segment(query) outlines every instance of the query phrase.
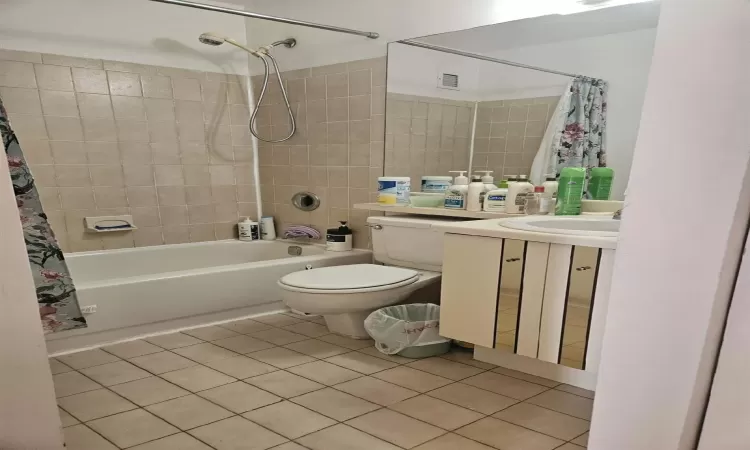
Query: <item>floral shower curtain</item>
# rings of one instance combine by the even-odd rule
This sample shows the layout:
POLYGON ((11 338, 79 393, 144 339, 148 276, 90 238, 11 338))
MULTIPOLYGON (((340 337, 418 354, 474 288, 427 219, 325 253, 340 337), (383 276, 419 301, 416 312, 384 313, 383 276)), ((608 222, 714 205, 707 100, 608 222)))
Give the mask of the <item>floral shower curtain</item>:
POLYGON ((46 333, 86 327, 86 322, 80 310, 75 288, 72 281, 62 252, 55 238, 42 207, 32 175, 24 158, 17 138, 10 127, 7 114, 0 98, 0 132, 6 152, 10 173, 23 230, 30 265, 35 283, 41 322, 46 333))
POLYGON ((532 183, 542 183, 546 174, 556 174, 558 178, 563 167, 583 167, 587 169, 595 167, 606 167, 606 132, 607 96, 608 84, 604 80, 585 77, 576 77, 570 83, 562 96, 545 135, 540 149, 533 162, 531 178, 532 183))

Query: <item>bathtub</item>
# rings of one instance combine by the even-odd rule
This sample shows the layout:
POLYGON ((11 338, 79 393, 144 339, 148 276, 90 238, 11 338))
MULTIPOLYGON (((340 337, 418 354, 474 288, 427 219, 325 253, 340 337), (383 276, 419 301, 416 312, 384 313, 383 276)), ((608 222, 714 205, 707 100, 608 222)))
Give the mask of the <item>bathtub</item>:
POLYGON ((370 251, 328 252, 319 245, 300 245, 303 254, 294 257, 288 253, 289 246, 298 244, 282 241, 243 242, 229 240, 220 241, 77 253, 65 255, 77 290, 81 308, 95 307, 96 311, 86 315, 88 328, 55 333, 47 336, 47 345, 50 355, 141 336, 284 309, 276 282, 283 275, 308 268, 372 262, 372 255, 370 251))

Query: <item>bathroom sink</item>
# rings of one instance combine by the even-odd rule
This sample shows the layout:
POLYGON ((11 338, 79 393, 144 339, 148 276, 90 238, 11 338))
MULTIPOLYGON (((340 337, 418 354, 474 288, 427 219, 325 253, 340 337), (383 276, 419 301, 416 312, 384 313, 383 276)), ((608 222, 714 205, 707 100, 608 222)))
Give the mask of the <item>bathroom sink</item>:
POLYGON ((519 230, 544 233, 601 237, 617 237, 619 232, 620 220, 616 220, 611 218, 593 217, 566 217, 544 216, 528 216, 516 218, 500 220, 499 225, 504 227, 519 230))

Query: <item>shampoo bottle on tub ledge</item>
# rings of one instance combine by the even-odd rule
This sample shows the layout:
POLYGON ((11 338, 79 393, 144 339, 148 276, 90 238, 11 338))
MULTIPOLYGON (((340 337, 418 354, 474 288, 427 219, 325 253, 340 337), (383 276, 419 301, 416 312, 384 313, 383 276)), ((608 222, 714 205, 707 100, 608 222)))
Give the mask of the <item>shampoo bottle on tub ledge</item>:
POLYGON ((254 241, 260 238, 259 226, 258 222, 252 221, 247 217, 243 221, 238 222, 238 228, 239 240, 244 241, 254 241))

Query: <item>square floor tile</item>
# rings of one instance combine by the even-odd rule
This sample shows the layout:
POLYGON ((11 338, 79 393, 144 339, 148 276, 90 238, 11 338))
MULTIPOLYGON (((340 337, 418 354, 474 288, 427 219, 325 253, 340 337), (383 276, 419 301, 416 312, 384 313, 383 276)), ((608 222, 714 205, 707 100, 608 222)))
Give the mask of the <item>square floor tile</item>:
POLYGON ((245 356, 237 356, 237 357, 215 360, 204 365, 233 377, 240 379, 246 378, 263 374, 278 370, 276 367, 263 363, 245 356))
POLYGON ((208 343, 193 345, 195 346, 184 347, 173 350, 175 353, 200 363, 205 363, 220 359, 238 356, 238 354, 224 348, 208 343))
POLYGON ((177 433, 179 430, 166 422, 142 409, 137 409, 132 411, 126 412, 92 421, 87 424, 94 430, 121 448, 126 448, 177 433))
POLYGON ((92 380, 77 372, 68 372, 53 376, 54 389, 57 397, 67 396, 102 388, 102 386, 92 380))
POLYGON ((350 350, 330 343, 314 339, 308 339, 310 340, 301 341, 285 345, 284 347, 309 356, 322 359, 349 352, 350 350))
POLYGON ((208 444, 218 450, 264 450, 278 445, 287 441, 287 439, 239 416, 230 418, 194 429, 189 432, 192 435, 208 444))
POLYGON ((72 368, 78 370, 99 365, 120 361, 118 357, 99 349, 93 349, 56 357, 57 359, 72 368))
POLYGON ((96 366, 81 370, 82 373, 97 382, 105 386, 110 386, 127 382, 151 376, 151 374, 125 361, 119 361, 112 363, 96 366))
POLYGON ((136 357, 128 360, 133 364, 154 374, 158 374, 189 367, 194 366, 198 363, 184 357, 168 351, 162 351, 157 353, 136 357))
POLYGON ((65 427, 71 426, 80 423, 77 419, 68 413, 64 410, 58 407, 58 411, 62 426, 65 427))
POLYGON ((142 340, 134 340, 103 347, 103 350, 114 355, 124 359, 127 359, 149 354, 163 351, 162 348, 142 340))
POLYGON ((240 335, 239 336, 213 341, 213 344, 230 350, 239 353, 250 353, 275 347, 275 345, 265 341, 248 336, 240 335))
POLYGON ((417 392, 371 377, 363 377, 334 386, 336 389, 364 399, 382 406, 388 406, 399 402, 419 394, 417 392))
POLYGON ((290 325, 283 328, 288 331, 314 338, 330 334, 330 332, 327 326, 311 322, 303 322, 298 324, 290 325))
POLYGON ((493 417, 518 425, 567 441, 571 440, 575 438, 588 430, 590 425, 588 421, 580 419, 531 404, 525 403, 519 403, 493 415, 493 417))
POLYGON ((343 424, 339 424, 311 434, 298 439, 298 442, 304 446, 313 450, 399 450, 399 448, 391 444, 356 429, 343 424))
POLYGON ((251 333, 250 336, 278 345, 284 345, 308 339, 310 338, 304 335, 295 333, 279 328, 271 328, 267 330, 251 333))
POLYGON ((196 329, 183 330, 182 333, 186 334, 205 341, 213 341, 238 336, 240 334, 226 328, 218 326, 206 326, 208 327, 194 328, 196 329))
POLYGON ((306 355, 304 355, 282 347, 276 347, 274 348, 248 354, 249 357, 274 366, 283 369, 311 362, 315 361, 315 359, 306 355))
POLYGON ((336 421, 298 405, 287 401, 283 401, 278 403, 248 412, 242 416, 277 433, 290 439, 295 439, 330 426, 336 424, 336 421))
POLYGON ((246 379, 244 381, 258 387, 282 397, 289 398, 304 394, 324 388, 325 386, 318 383, 285 371, 277 371, 266 374, 246 379))
POLYGON ((212 450, 212 448, 185 433, 180 433, 133 447, 131 447, 131 450, 212 450))
POLYGON ((414 362, 414 359, 410 358, 406 358, 401 356, 384 354, 374 347, 367 347, 357 351, 371 356, 389 361, 398 364, 404 364, 414 362))
POLYGON ((280 397, 258 388, 243 382, 236 382, 200 392, 199 395, 215 403, 236 413, 242 413, 278 402, 282 400, 280 397))
POLYGON ((436 357, 424 359, 407 364, 407 366, 416 369, 456 381, 458 381, 481 373, 485 370, 476 367, 436 357))
POLYGON ((484 415, 452 404, 429 396, 421 395, 390 406, 389 408, 411 417, 415 418, 447 430, 454 430, 480 419, 484 417, 484 415))
POLYGON ((445 431, 439 428, 390 410, 386 409, 381 409, 347 421, 346 424, 367 433, 391 443, 408 449, 433 439, 445 433, 445 431))
POLYGON ((58 404, 68 412, 74 416, 80 421, 84 422, 110 415, 131 410, 137 408, 135 404, 106 389, 100 389, 83 393, 65 397, 59 399, 58 404))
POLYGON ((397 366, 397 364, 392 362, 377 358, 358 352, 352 352, 335 356, 326 359, 326 361, 364 374, 370 374, 382 371, 397 366))
POLYGON ((440 357, 476 367, 487 370, 497 367, 493 364, 487 363, 474 359, 473 354, 473 350, 464 349, 458 348, 454 348, 450 352, 440 356, 440 357))
POLYGON ((372 376, 397 385, 420 392, 426 392, 452 383, 451 380, 405 366, 400 366, 385 371, 373 374, 372 376))
POLYGON ((172 333, 157 336, 153 336, 145 339, 149 342, 165 349, 171 349, 195 345, 202 343, 203 341, 194 337, 181 333, 172 333))
POLYGON ((253 317, 252 320, 269 325, 276 327, 281 327, 299 323, 301 323, 304 321, 297 318, 295 318, 282 314, 270 314, 261 316, 253 317))
POLYGON ((483 389, 502 395, 521 400, 525 400, 543 392, 549 388, 536 384, 492 372, 487 372, 462 380, 462 383, 468 384, 483 389))
POLYGON ((362 374, 324 361, 317 361, 289 368, 288 371, 320 383, 328 385, 332 385, 337 384, 363 376, 362 374))
POLYGON ((73 371, 74 369, 53 358, 49 358, 49 363, 52 375, 54 375, 73 371))
POLYGON ((130 382, 119 384, 109 388, 115 392, 140 406, 144 406, 188 395, 189 391, 183 389, 158 377, 150 377, 130 382))
POLYGON ((202 398, 195 395, 190 395, 145 407, 148 411, 183 430, 186 430, 211 423, 234 415, 233 413, 210 402, 202 398))
POLYGON ((414 448, 414 450, 493 450, 492 448, 452 433, 448 433, 433 440, 414 448))
POLYGON ((374 341, 370 339, 354 339, 334 334, 330 334, 328 335, 322 336, 318 339, 335 345, 353 350, 358 350, 360 349, 374 346, 374 341))
POLYGON ((576 395, 591 399, 594 399, 595 393, 596 392, 584 389, 578 387, 565 384, 561 384, 554 389, 559 390, 576 395))
POLYGON ((271 328, 271 326, 266 324, 255 321, 251 319, 246 319, 237 321, 220 324, 219 326, 223 327, 241 334, 248 334, 259 331, 265 330, 271 328))
POLYGON ((291 401, 339 421, 345 421, 380 408, 379 406, 375 404, 343 392, 330 388, 324 389, 312 392, 293 398, 291 401))
POLYGON ((160 375, 164 379, 192 392, 197 392, 237 381, 235 379, 224 374, 204 366, 196 366, 188 368, 170 372, 160 375))
POLYGON ((492 414, 519 402, 518 400, 492 393, 482 389, 460 383, 455 383, 429 392, 425 394, 483 414, 492 414))
POLYGON ((580 436, 570 441, 574 444, 585 447, 588 445, 589 433, 588 431, 580 436))
POLYGON ((71 426, 63 429, 66 450, 118 450, 116 446, 115 446, 99 435, 84 425, 79 425, 71 426))
POLYGON ((560 383, 555 381, 522 372, 509 369, 502 367, 497 367, 491 372, 499 373, 503 375, 519 379, 544 386, 552 388, 556 386, 560 385, 560 383))
POLYGON ((564 392, 556 390, 550 390, 528 400, 529 403, 586 420, 591 420, 593 404, 593 400, 564 392))
POLYGON ((516 449, 531 450, 551 450, 556 448, 565 442, 497 419, 488 417, 480 420, 460 429, 456 430, 456 433, 479 442, 501 449, 516 450, 516 449))

